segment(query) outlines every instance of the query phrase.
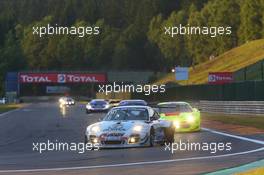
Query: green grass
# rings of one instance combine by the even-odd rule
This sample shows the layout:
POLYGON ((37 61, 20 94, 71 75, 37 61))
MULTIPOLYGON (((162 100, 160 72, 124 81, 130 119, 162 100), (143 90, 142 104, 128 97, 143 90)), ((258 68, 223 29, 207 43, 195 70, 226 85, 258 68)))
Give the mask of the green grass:
POLYGON ((86 104, 90 101, 86 101, 82 100, 83 101, 77 101, 81 104, 86 104))
POLYGON ((264 173, 264 168, 257 168, 252 170, 250 170, 242 173, 238 173, 234 175, 263 175, 264 173))
POLYGON ((22 107, 21 106, 20 104, 2 104, 4 105, 0 105, 0 113, 2 113, 12 110, 22 107))
MULTIPOLYGON (((243 68, 253 64, 263 59, 264 59, 264 39, 259 39, 261 40, 257 40, 249 42, 243 45, 236 48, 232 49, 217 57, 213 60, 205 62, 196 66, 195 65, 195 69, 191 68, 189 70, 189 80, 187 81, 177 81, 177 83, 182 84, 180 85, 195 84, 203 84, 208 82, 208 73, 211 72, 224 72, 222 71, 231 72, 235 72, 243 68)), ((154 83, 157 84, 165 84, 169 82, 176 82, 175 77, 174 73, 170 73, 156 82, 154 83)))
POLYGON ((264 130, 264 116, 257 116, 241 115, 237 115, 215 114, 204 113, 200 116, 202 116, 202 119, 217 121, 228 124, 232 124, 246 126, 252 127, 264 130))

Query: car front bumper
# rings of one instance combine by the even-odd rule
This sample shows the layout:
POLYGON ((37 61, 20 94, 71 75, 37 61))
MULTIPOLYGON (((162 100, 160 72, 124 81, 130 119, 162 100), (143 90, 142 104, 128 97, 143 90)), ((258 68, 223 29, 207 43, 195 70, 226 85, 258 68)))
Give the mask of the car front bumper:
POLYGON ((200 131, 200 122, 191 123, 183 122, 179 122, 179 126, 177 127, 175 127, 175 132, 191 132, 200 131))
MULTIPOLYGON (((114 140, 106 140, 108 139, 102 140, 98 137, 93 137, 93 139, 88 139, 90 143, 94 144, 98 144, 96 145, 100 147, 98 148, 125 148, 140 147, 144 147, 149 146, 149 136, 147 135, 143 138, 139 137, 136 139, 137 141, 133 143, 130 142, 131 136, 130 138, 114 140), (97 142, 93 142, 94 138, 98 139, 97 140, 97 142)), ((90 138, 90 136, 87 137, 90 138)))

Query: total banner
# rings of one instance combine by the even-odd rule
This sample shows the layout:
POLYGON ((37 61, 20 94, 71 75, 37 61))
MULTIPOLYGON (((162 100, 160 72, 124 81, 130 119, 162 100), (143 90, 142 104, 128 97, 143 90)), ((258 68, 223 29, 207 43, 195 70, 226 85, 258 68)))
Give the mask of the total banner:
POLYGON ((222 84, 229 83, 233 82, 233 73, 231 72, 210 72, 208 76, 208 83, 211 84, 222 84))
POLYGON ((100 73, 19 73, 19 82, 22 83, 105 83, 107 79, 106 76, 106 74, 100 73))

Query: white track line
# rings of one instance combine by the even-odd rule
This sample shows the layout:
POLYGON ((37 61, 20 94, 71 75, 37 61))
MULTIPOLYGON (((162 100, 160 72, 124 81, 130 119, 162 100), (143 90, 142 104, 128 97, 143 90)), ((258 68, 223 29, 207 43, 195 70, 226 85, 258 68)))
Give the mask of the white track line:
POLYGON ((1 117, 14 112, 17 111, 21 110, 21 108, 16 108, 18 109, 14 109, 0 114, 0 118, 1 117))
POLYGON ((221 155, 211 156, 195 157, 191 158, 175 159, 166 160, 154 161, 137 162, 133 163, 114 164, 110 164, 94 166, 85 166, 75 167, 57 168, 38 169, 34 169, 16 170, 1 170, 0 173, 13 173, 32 172, 51 171, 56 171, 73 170, 90 169, 105 168, 122 167, 127 166, 144 165, 153 164, 168 163, 184 161, 199 160, 207 159, 218 158, 234 156, 248 154, 257 152, 262 151, 264 151, 264 147, 257 149, 248 151, 221 155))
MULTIPOLYGON (((196 157, 177 159, 162 160, 156 161, 152 161, 136 162, 132 163, 114 164, 109 164, 93 166, 82 166, 76 167, 56 168, 38 169, 10 170, 0 170, 0 173, 16 173, 31 172, 35 172, 54 171, 58 171, 73 170, 90 169, 105 168, 122 167, 126 166, 145 165, 153 164, 168 163, 184 161, 199 160, 216 158, 220 158, 234 156, 242 155, 264 151, 264 146, 260 148, 248 151, 241 152, 228 154, 219 155, 211 156, 206 156, 196 157)), ((244 137, 238 136, 217 131, 205 128, 201 128, 204 130, 212 133, 234 138, 259 144, 264 145, 264 142, 259 140, 251 139, 244 137)))
POLYGON ((256 140, 257 139, 252 139, 245 137, 235 135, 229 134, 223 132, 217 131, 210 129, 206 128, 202 128, 202 130, 203 130, 216 134, 225 136, 234 138, 239 139, 245 141, 252 142, 258 144, 264 145, 264 141, 256 140))

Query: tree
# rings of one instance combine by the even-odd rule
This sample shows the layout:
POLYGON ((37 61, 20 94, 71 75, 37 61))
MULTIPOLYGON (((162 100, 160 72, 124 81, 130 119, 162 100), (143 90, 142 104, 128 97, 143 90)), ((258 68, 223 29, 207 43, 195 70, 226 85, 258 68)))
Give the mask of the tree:
MULTIPOLYGON (((6 34, 5 39, 5 40, 3 48, 0 49, 0 81, 3 82, 5 77, 6 73, 10 71, 15 71, 22 70, 26 67, 26 63, 24 59, 24 56, 20 47, 20 44, 15 35, 15 32, 11 30, 6 34)), ((0 93, 3 93, 4 85, 2 82, 0 85, 0 93)))
POLYGON ((157 16, 158 17, 153 18, 150 24, 150 30, 148 34, 150 40, 158 45, 162 53, 166 59, 166 61, 169 67, 171 67, 177 65, 184 65, 188 64, 188 53, 185 47, 184 40, 184 36, 179 34, 177 36, 171 37, 171 35, 165 35, 165 28, 168 28, 179 27, 180 25, 185 26, 187 22, 187 17, 188 17, 185 11, 181 11, 177 12, 173 12, 168 19, 162 22, 162 18, 161 15, 157 16))
POLYGON ((260 0, 243 0, 245 1, 241 1, 241 10, 240 14, 241 24, 239 28, 238 34, 239 36, 239 43, 242 44, 248 41, 261 38, 262 29, 263 27, 262 23, 263 7, 261 8, 260 0))
POLYGON ((190 26, 207 27, 221 27, 225 28, 230 27, 232 32, 230 35, 224 34, 221 35, 219 34, 214 37, 210 35, 206 35, 202 34, 198 35, 190 35, 186 36, 186 41, 188 50, 191 55, 194 59, 194 63, 199 63, 208 60, 211 55, 216 56, 236 46, 238 42, 237 31, 239 27, 240 23, 239 16, 239 5, 237 1, 221 0, 214 0, 216 1, 211 1, 207 3, 205 7, 199 12, 193 6, 190 10, 190 13, 188 23, 190 26))

